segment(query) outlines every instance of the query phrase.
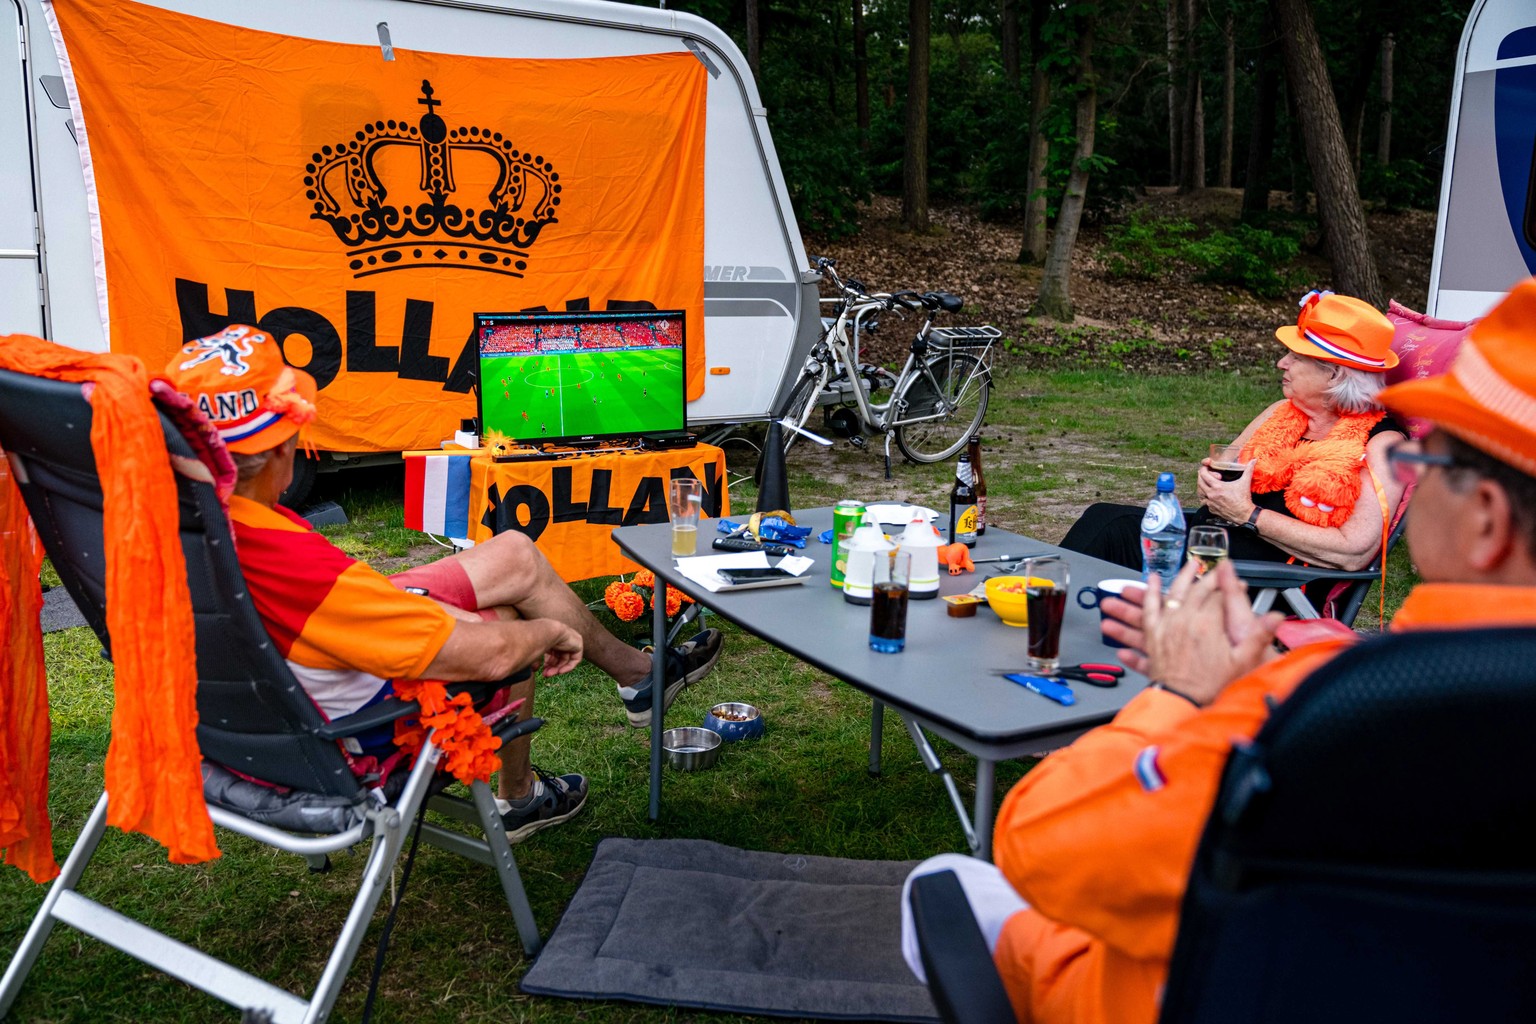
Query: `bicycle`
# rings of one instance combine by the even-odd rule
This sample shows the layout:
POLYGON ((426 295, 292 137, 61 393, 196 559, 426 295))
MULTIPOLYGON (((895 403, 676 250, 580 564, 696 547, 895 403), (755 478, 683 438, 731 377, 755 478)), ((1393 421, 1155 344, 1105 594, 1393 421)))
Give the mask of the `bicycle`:
POLYGON ((892 439, 907 459, 921 464, 943 461, 958 453, 983 422, 992 386, 988 356, 1001 331, 994 327, 934 327, 935 316, 959 312, 964 301, 945 291, 869 293, 858 280, 839 278, 833 259, 814 257, 810 261, 838 290, 833 316, 823 318, 824 330, 811 351, 777 418, 784 426, 784 452, 789 452, 816 407, 827 407, 826 420, 859 447, 864 447, 863 431, 885 434, 886 476, 890 478, 890 446, 892 439), (922 312, 923 324, 914 336, 906 362, 899 374, 859 362, 861 334, 875 328, 879 313, 922 312), (878 394, 889 390, 889 399, 876 401, 878 394))

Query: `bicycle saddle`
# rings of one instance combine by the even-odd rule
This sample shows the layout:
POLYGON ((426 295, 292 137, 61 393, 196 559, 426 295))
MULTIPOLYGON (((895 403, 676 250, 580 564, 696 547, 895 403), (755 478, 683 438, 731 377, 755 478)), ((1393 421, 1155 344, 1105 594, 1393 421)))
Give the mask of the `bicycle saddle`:
POLYGON ((963 300, 959 297, 947 292, 930 291, 922 295, 923 302, 931 307, 940 308, 949 313, 955 313, 960 311, 963 305, 963 300))

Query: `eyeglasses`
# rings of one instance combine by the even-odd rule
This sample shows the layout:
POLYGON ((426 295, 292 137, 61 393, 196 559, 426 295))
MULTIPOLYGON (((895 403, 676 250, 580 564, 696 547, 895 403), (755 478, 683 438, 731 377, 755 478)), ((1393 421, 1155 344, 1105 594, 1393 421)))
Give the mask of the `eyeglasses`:
POLYGON ((1447 470, 1459 467, 1467 467, 1467 463, 1449 454, 1436 454, 1424 452, 1418 441, 1404 441, 1391 446, 1387 452, 1387 457, 1399 482, 1406 484, 1414 483, 1422 477, 1429 467, 1439 467, 1447 470))

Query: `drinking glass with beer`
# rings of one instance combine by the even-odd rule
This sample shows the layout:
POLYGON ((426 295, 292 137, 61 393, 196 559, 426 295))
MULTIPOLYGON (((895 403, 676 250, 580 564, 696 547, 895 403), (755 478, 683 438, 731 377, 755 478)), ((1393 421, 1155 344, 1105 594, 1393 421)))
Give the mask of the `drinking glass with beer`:
POLYGON ((1210 444, 1208 461, 1210 468, 1218 474, 1223 481, 1231 482, 1240 478, 1248 467, 1241 459, 1241 447, 1233 442, 1219 442, 1210 444))
POLYGON ((693 477, 672 479, 669 484, 668 505, 672 528, 672 555, 677 556, 691 556, 696 553, 698 528, 702 512, 703 491, 701 482, 693 477))
POLYGON ((911 553, 897 549, 876 554, 877 561, 871 606, 870 649, 882 653, 899 653, 904 649, 907 612, 910 590, 911 553))
POLYGON ((1020 572, 1026 579, 1026 599, 1028 623, 1028 656, 1031 671, 1043 675, 1053 675, 1059 666, 1059 650, 1061 629, 1065 617, 1070 578, 1068 565, 1065 559, 1052 556, 1025 560, 1020 572))
POLYGON ((1188 539, 1188 556, 1197 563, 1199 576, 1214 570, 1220 561, 1229 556, 1229 536, 1226 528, 1218 526, 1203 525, 1191 528, 1188 539))

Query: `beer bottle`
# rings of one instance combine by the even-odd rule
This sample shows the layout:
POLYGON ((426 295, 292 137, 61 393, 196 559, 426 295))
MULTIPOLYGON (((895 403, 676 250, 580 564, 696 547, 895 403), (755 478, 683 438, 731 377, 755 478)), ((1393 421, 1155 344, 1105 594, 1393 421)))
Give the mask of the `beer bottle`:
POLYGON ((970 461, 967 453, 961 453, 957 466, 956 477, 950 498, 950 543, 960 542, 974 548, 977 537, 977 509, 970 461))
POLYGON ((974 435, 969 439, 968 454, 974 483, 973 487, 977 509, 976 532, 978 537, 985 535, 987 523, 987 493, 981 459, 981 439, 979 435, 974 435))

